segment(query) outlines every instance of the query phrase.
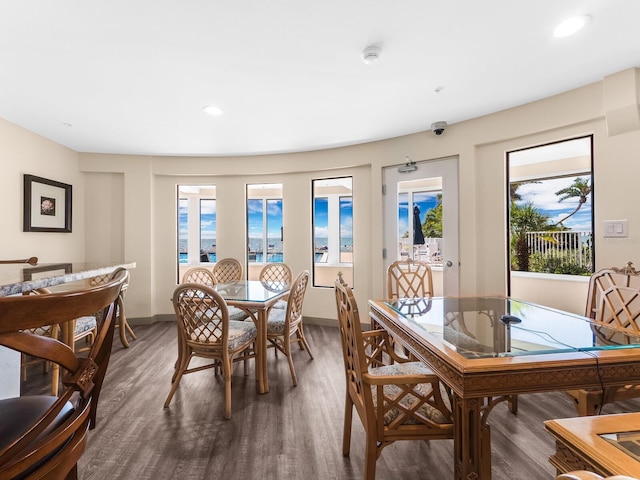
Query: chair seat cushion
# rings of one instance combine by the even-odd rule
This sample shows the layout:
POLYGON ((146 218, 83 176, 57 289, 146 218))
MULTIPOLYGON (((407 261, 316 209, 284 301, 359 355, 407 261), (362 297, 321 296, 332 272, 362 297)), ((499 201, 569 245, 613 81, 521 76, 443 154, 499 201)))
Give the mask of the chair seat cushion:
MULTIPOLYGON (((0 400, 0 451, 17 439, 53 405, 58 398, 54 396, 37 395, 39 396, 27 396, 11 398, 0 400)), ((73 413, 74 409, 71 403, 66 402, 62 410, 54 420, 44 431, 41 436, 46 435, 63 422, 73 413)))
MULTIPOLYGON (((231 320, 229 323, 229 350, 234 350, 251 341, 257 336, 257 330, 255 326, 252 322, 237 321, 231 320)), ((211 323, 196 328, 191 335, 190 340, 205 343, 208 342, 214 343, 217 339, 211 334, 215 329, 215 324, 211 323)))
POLYGON ((284 332, 286 313, 286 309, 274 309, 272 308, 269 312, 267 323, 267 334, 283 334, 284 332))
POLYGON ((78 318, 75 322, 75 326, 74 335, 79 335, 95 328, 97 324, 95 316, 87 316, 78 318))
MULTIPOLYGON (((374 376, 418 375, 434 375, 433 371, 420 362, 407 362, 378 367, 369 369, 369 373, 374 376)), ((436 423, 443 424, 449 424, 450 420, 439 410, 431 405, 424 403, 416 412, 436 423)), ((399 395, 402 391, 397 385, 384 385, 384 392, 385 396, 392 397, 399 395)), ((387 426, 396 419, 401 412, 396 408, 392 408, 385 415, 384 422, 387 426)), ((407 394, 400 400, 400 404, 406 406, 410 406, 418 400, 414 395, 407 394)), ((426 383, 424 384, 416 384, 417 391, 422 395, 428 395, 432 388, 431 384, 426 383)), ((420 420, 412 416, 405 424, 421 424, 420 420)), ((373 401, 375 407, 377 396, 376 386, 372 386, 373 401)), ((443 401, 448 405, 448 395, 442 394, 443 401)))
POLYGON ((244 321, 245 319, 250 318, 250 314, 243 310, 236 307, 228 306, 229 319, 233 321, 244 321))
POLYGON ((275 309, 285 309, 286 311, 287 305, 287 301, 285 300, 279 300, 274 304, 272 308, 275 309))

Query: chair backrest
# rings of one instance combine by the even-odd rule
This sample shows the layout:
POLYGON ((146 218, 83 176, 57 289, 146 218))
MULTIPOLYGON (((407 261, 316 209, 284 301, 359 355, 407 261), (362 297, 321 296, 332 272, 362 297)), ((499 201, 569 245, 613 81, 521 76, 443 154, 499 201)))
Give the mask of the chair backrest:
MULTIPOLYGON (((14 478, 27 472, 35 478, 64 478, 73 469, 85 448, 87 430, 95 426, 98 399, 110 357, 113 338, 115 303, 120 292, 125 275, 121 273, 109 283, 81 290, 25 296, 0 297, 0 345, 56 363, 66 371, 62 381, 63 387, 59 397, 40 397, 50 399, 47 407, 35 420, 16 425, 11 438, 2 438, 3 445, 0 449, 0 478, 14 478), (55 339, 32 334, 28 330, 53 323, 58 324, 100 312, 98 318, 98 331, 95 341, 86 357, 78 357, 69 346, 55 339)), ((33 396, 6 400, 28 412, 30 403, 19 403, 33 396)), ((28 417, 13 413, 12 417, 28 417)), ((4 413, 0 407, 0 419, 4 413)), ((10 420, 4 417, 0 423, 10 420)))
POLYGON ((291 285, 293 277, 292 271, 290 267, 283 263, 267 263, 261 270, 259 276, 259 280, 264 284, 266 288, 271 288, 280 289, 282 284, 291 285))
POLYGON ((223 283, 242 280, 243 278, 243 268, 241 264, 238 260, 231 258, 226 258, 218 261, 213 268, 213 274, 218 284, 219 283, 223 283))
MULTIPOLYGON (((610 268, 599 270, 590 277, 585 316, 592 318, 597 323, 640 334, 640 274, 629 261, 626 266, 621 268, 610 268)), ((601 330, 596 325, 592 328, 601 340, 609 344, 626 343, 627 339, 622 335, 617 335, 613 329, 601 330)))
POLYGON ((180 332, 179 337, 197 352, 200 347, 210 348, 215 347, 228 351, 229 321, 229 314, 227 305, 223 297, 212 288, 206 285, 195 283, 178 284, 172 299, 180 332))
POLYGON ((217 283, 213 273, 210 269, 202 267, 194 267, 187 270, 183 276, 182 283, 196 283, 213 286, 217 283))
POLYGON ((286 331, 286 324, 290 325, 288 331, 292 331, 302 320, 302 314, 304 298, 309 280, 310 274, 308 270, 304 270, 294 280, 288 296, 287 307, 285 317, 285 333, 286 331))
POLYGON ((387 287, 389 299, 404 298, 421 298, 433 296, 433 285, 431 268, 426 262, 409 259, 394 262, 387 268, 387 287))

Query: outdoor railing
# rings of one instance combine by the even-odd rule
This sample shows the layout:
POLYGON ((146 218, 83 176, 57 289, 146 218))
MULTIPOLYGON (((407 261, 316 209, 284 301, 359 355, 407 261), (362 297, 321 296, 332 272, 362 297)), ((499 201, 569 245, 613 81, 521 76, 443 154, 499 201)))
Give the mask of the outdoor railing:
POLYGON ((593 263, 593 234, 589 231, 542 231, 540 232, 527 232, 526 236, 531 258, 538 256, 550 263, 574 266, 587 271, 592 271, 593 263))

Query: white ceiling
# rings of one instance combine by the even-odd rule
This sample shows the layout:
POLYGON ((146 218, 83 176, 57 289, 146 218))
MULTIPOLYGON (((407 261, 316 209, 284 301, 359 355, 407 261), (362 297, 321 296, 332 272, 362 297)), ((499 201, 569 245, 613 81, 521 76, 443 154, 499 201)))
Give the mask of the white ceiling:
POLYGON ((432 122, 444 120, 450 124, 519 105, 601 80, 605 76, 640 64, 640 0, 448 0, 326 0, 313 2, 301 0, 55 0, 0 0, 0 117, 78 151, 167 155, 232 155, 301 151, 361 143, 429 130, 432 122), (551 35, 557 23, 574 14, 590 14, 594 20, 575 36, 558 39, 551 35), (362 50, 372 44, 383 49, 378 62, 369 66, 362 61, 362 50), (206 116, 201 108, 212 103, 224 109, 223 116, 206 116))

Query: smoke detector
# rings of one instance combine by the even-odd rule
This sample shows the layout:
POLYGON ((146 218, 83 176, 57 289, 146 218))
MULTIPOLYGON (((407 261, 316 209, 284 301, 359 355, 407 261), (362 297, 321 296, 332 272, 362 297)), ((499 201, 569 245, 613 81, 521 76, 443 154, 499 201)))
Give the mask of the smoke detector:
POLYGON ((374 46, 370 46, 365 48, 362 55, 363 61, 367 64, 371 64, 376 62, 379 58, 381 51, 380 47, 374 46))

